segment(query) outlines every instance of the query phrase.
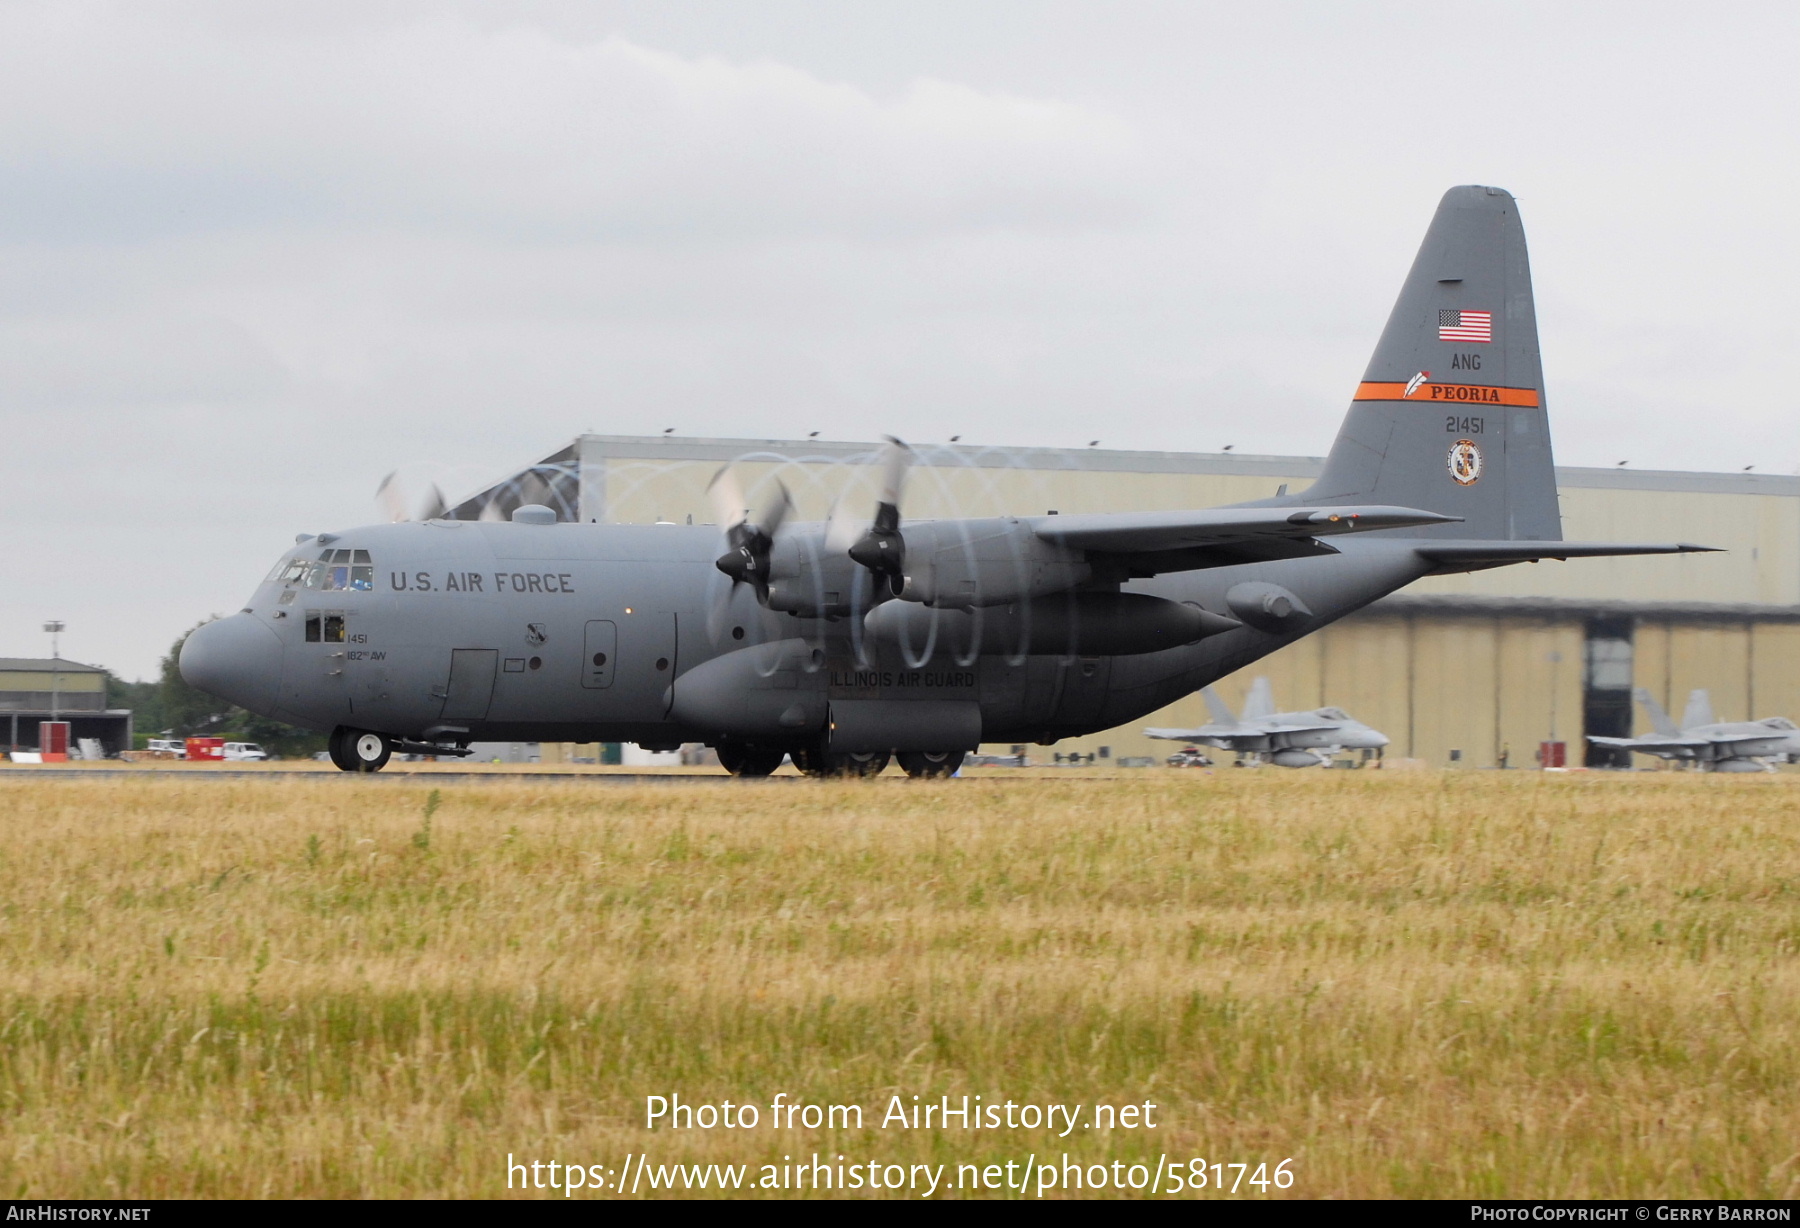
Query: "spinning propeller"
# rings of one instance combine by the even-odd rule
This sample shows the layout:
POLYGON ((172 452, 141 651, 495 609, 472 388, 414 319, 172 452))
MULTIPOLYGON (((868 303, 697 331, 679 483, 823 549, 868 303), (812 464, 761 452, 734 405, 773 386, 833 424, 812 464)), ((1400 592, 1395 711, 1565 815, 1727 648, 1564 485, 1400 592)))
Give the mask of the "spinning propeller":
POLYGON ((423 500, 416 504, 410 499, 397 470, 387 474, 378 487, 375 498, 389 522, 398 523, 441 518, 447 510, 447 505, 439 487, 435 483, 430 485, 423 500))
POLYGON ((916 456, 910 447, 895 437, 887 435, 881 457, 882 477, 874 520, 863 530, 858 519, 839 515, 841 504, 834 510, 827 529, 826 544, 831 553, 844 552, 855 562, 887 581, 891 591, 897 595, 904 582, 905 541, 900 532, 900 502, 905 476, 916 456))
POLYGON ((777 535, 794 506, 786 484, 776 481, 777 496, 763 511, 758 522, 751 521, 741 485, 728 464, 715 474, 707 489, 718 523, 725 531, 728 549, 715 562, 716 568, 731 579, 733 588, 740 583, 748 583, 756 590, 759 602, 767 604, 770 554, 777 535))

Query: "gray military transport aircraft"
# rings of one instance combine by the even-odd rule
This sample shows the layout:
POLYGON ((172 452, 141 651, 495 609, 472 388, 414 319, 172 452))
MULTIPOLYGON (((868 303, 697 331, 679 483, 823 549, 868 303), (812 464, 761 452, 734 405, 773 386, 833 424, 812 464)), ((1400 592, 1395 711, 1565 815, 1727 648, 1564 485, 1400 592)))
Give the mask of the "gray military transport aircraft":
POLYGON ((1207 725, 1190 729, 1148 727, 1144 732, 1150 738, 1198 743, 1237 753, 1241 762, 1266 762, 1289 768, 1321 766, 1341 750, 1381 750, 1391 741, 1386 735, 1350 717, 1341 709, 1329 706, 1307 711, 1276 713, 1269 678, 1258 676, 1253 682, 1240 717, 1234 716, 1229 707, 1210 685, 1201 689, 1212 719, 1207 725))
POLYGON ((753 520, 728 468, 714 480, 718 526, 562 524, 548 507, 522 506, 504 523, 444 520, 374 525, 300 538, 238 613, 198 628, 185 642, 179 665, 189 683, 259 714, 329 733, 332 759, 346 771, 378 771, 395 751, 458 756, 475 740, 624 741, 659 749, 703 741, 738 776, 767 776, 788 756, 808 775, 875 774, 894 756, 911 776, 949 775, 979 742, 1051 742, 1132 722, 1422 577, 1536 560, 1688 552, 1694 545, 1563 542, 1525 240, 1515 200, 1501 188, 1462 185, 1444 195, 1320 476, 1308 491, 1210 510, 902 521, 902 483, 911 453, 892 440, 872 520, 792 523, 785 489, 753 520))
POLYGON ((1742 722, 1718 722, 1707 689, 1691 691, 1679 728, 1647 689, 1639 687, 1634 694, 1652 720, 1653 733, 1625 738, 1589 735, 1588 740, 1598 745, 1618 747, 1668 760, 1698 764, 1701 770, 1729 773, 1774 771, 1772 761, 1792 760, 1800 756, 1800 730, 1788 718, 1774 717, 1742 722))

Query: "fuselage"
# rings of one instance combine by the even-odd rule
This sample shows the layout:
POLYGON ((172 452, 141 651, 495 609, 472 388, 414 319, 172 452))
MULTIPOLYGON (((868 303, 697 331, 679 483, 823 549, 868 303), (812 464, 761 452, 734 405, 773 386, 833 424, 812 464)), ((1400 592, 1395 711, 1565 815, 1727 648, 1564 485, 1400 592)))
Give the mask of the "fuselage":
POLYGON ((1716 723, 1682 730, 1680 736, 1687 744, 1677 745, 1654 734, 1635 739, 1619 739, 1609 743, 1668 760, 1718 760, 1762 758, 1800 754, 1800 735, 1785 718, 1771 718, 1761 721, 1716 723))
POLYGON ((239 613, 195 631, 183 656, 182 669, 194 683, 259 714, 321 731, 350 726, 408 739, 626 741, 655 746, 717 739, 721 731, 682 721, 675 699, 685 674, 730 652, 768 652, 771 641, 790 642, 787 678, 759 669, 754 676, 827 704, 839 698, 976 702, 984 741, 1053 741, 1135 720, 1414 580, 1431 569, 1404 538, 1343 539, 1338 555, 1182 572, 1125 584, 1125 589, 1224 612, 1226 591, 1248 579, 1281 585, 1301 598, 1311 615, 1276 633, 1247 625, 1166 651, 1097 657, 1023 655, 995 646, 963 656, 943 643, 926 656, 876 646, 853 618, 803 619, 764 610, 749 585, 734 585, 714 567, 722 538, 713 526, 432 522, 368 526, 304 540, 285 557, 239 613))

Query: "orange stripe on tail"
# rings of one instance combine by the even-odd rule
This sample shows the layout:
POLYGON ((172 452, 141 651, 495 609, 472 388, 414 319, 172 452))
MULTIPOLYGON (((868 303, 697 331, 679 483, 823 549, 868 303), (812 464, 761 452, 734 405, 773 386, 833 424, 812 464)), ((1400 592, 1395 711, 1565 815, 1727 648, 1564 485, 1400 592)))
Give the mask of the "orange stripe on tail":
POLYGON ((1540 393, 1536 389, 1425 382, 1409 397, 1405 395, 1407 384, 1400 382, 1362 382, 1353 399, 1357 401, 1404 401, 1419 403, 1539 407, 1540 393))

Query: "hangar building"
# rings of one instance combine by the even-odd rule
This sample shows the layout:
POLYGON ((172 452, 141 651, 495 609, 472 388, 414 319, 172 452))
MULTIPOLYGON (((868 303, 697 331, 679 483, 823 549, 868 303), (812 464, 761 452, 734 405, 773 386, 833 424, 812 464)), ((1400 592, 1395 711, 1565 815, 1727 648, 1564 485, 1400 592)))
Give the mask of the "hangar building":
MULTIPOLYGON (((1421 581, 1225 679, 1218 689, 1235 708, 1257 674, 1267 674, 1283 710, 1335 704, 1391 736, 1389 754, 1441 765, 1530 767, 1541 742, 1565 742, 1570 765, 1623 766, 1625 752, 1585 749, 1584 735, 1649 732, 1648 720, 1632 701, 1633 686, 1644 686, 1678 715, 1691 688, 1708 688, 1720 720, 1800 715, 1800 476, 1558 467, 1564 537, 1583 540, 1692 541, 1724 548, 1725 553, 1526 564, 1421 581)), ((735 462, 753 502, 760 483, 778 474, 795 495, 798 517, 823 519, 840 493, 871 510, 873 444, 589 435, 458 505, 452 516, 506 515, 521 503, 548 503, 563 519, 623 523, 704 523, 712 518, 705 487, 720 464, 735 462)), ((1202 508, 1303 490, 1321 470, 1322 457, 915 444, 922 460, 907 479, 906 518, 1202 508)), ((1058 744, 1056 751, 1159 758, 1174 747, 1142 736, 1143 726, 1194 726, 1208 720, 1197 694, 1128 727, 1058 744)))
POLYGON ((9 752, 38 750, 39 722, 55 719, 70 721, 71 747, 80 739, 98 739, 108 755, 132 748, 132 712, 106 708, 106 670, 62 659, 0 658, 0 736, 7 738, 9 752))

